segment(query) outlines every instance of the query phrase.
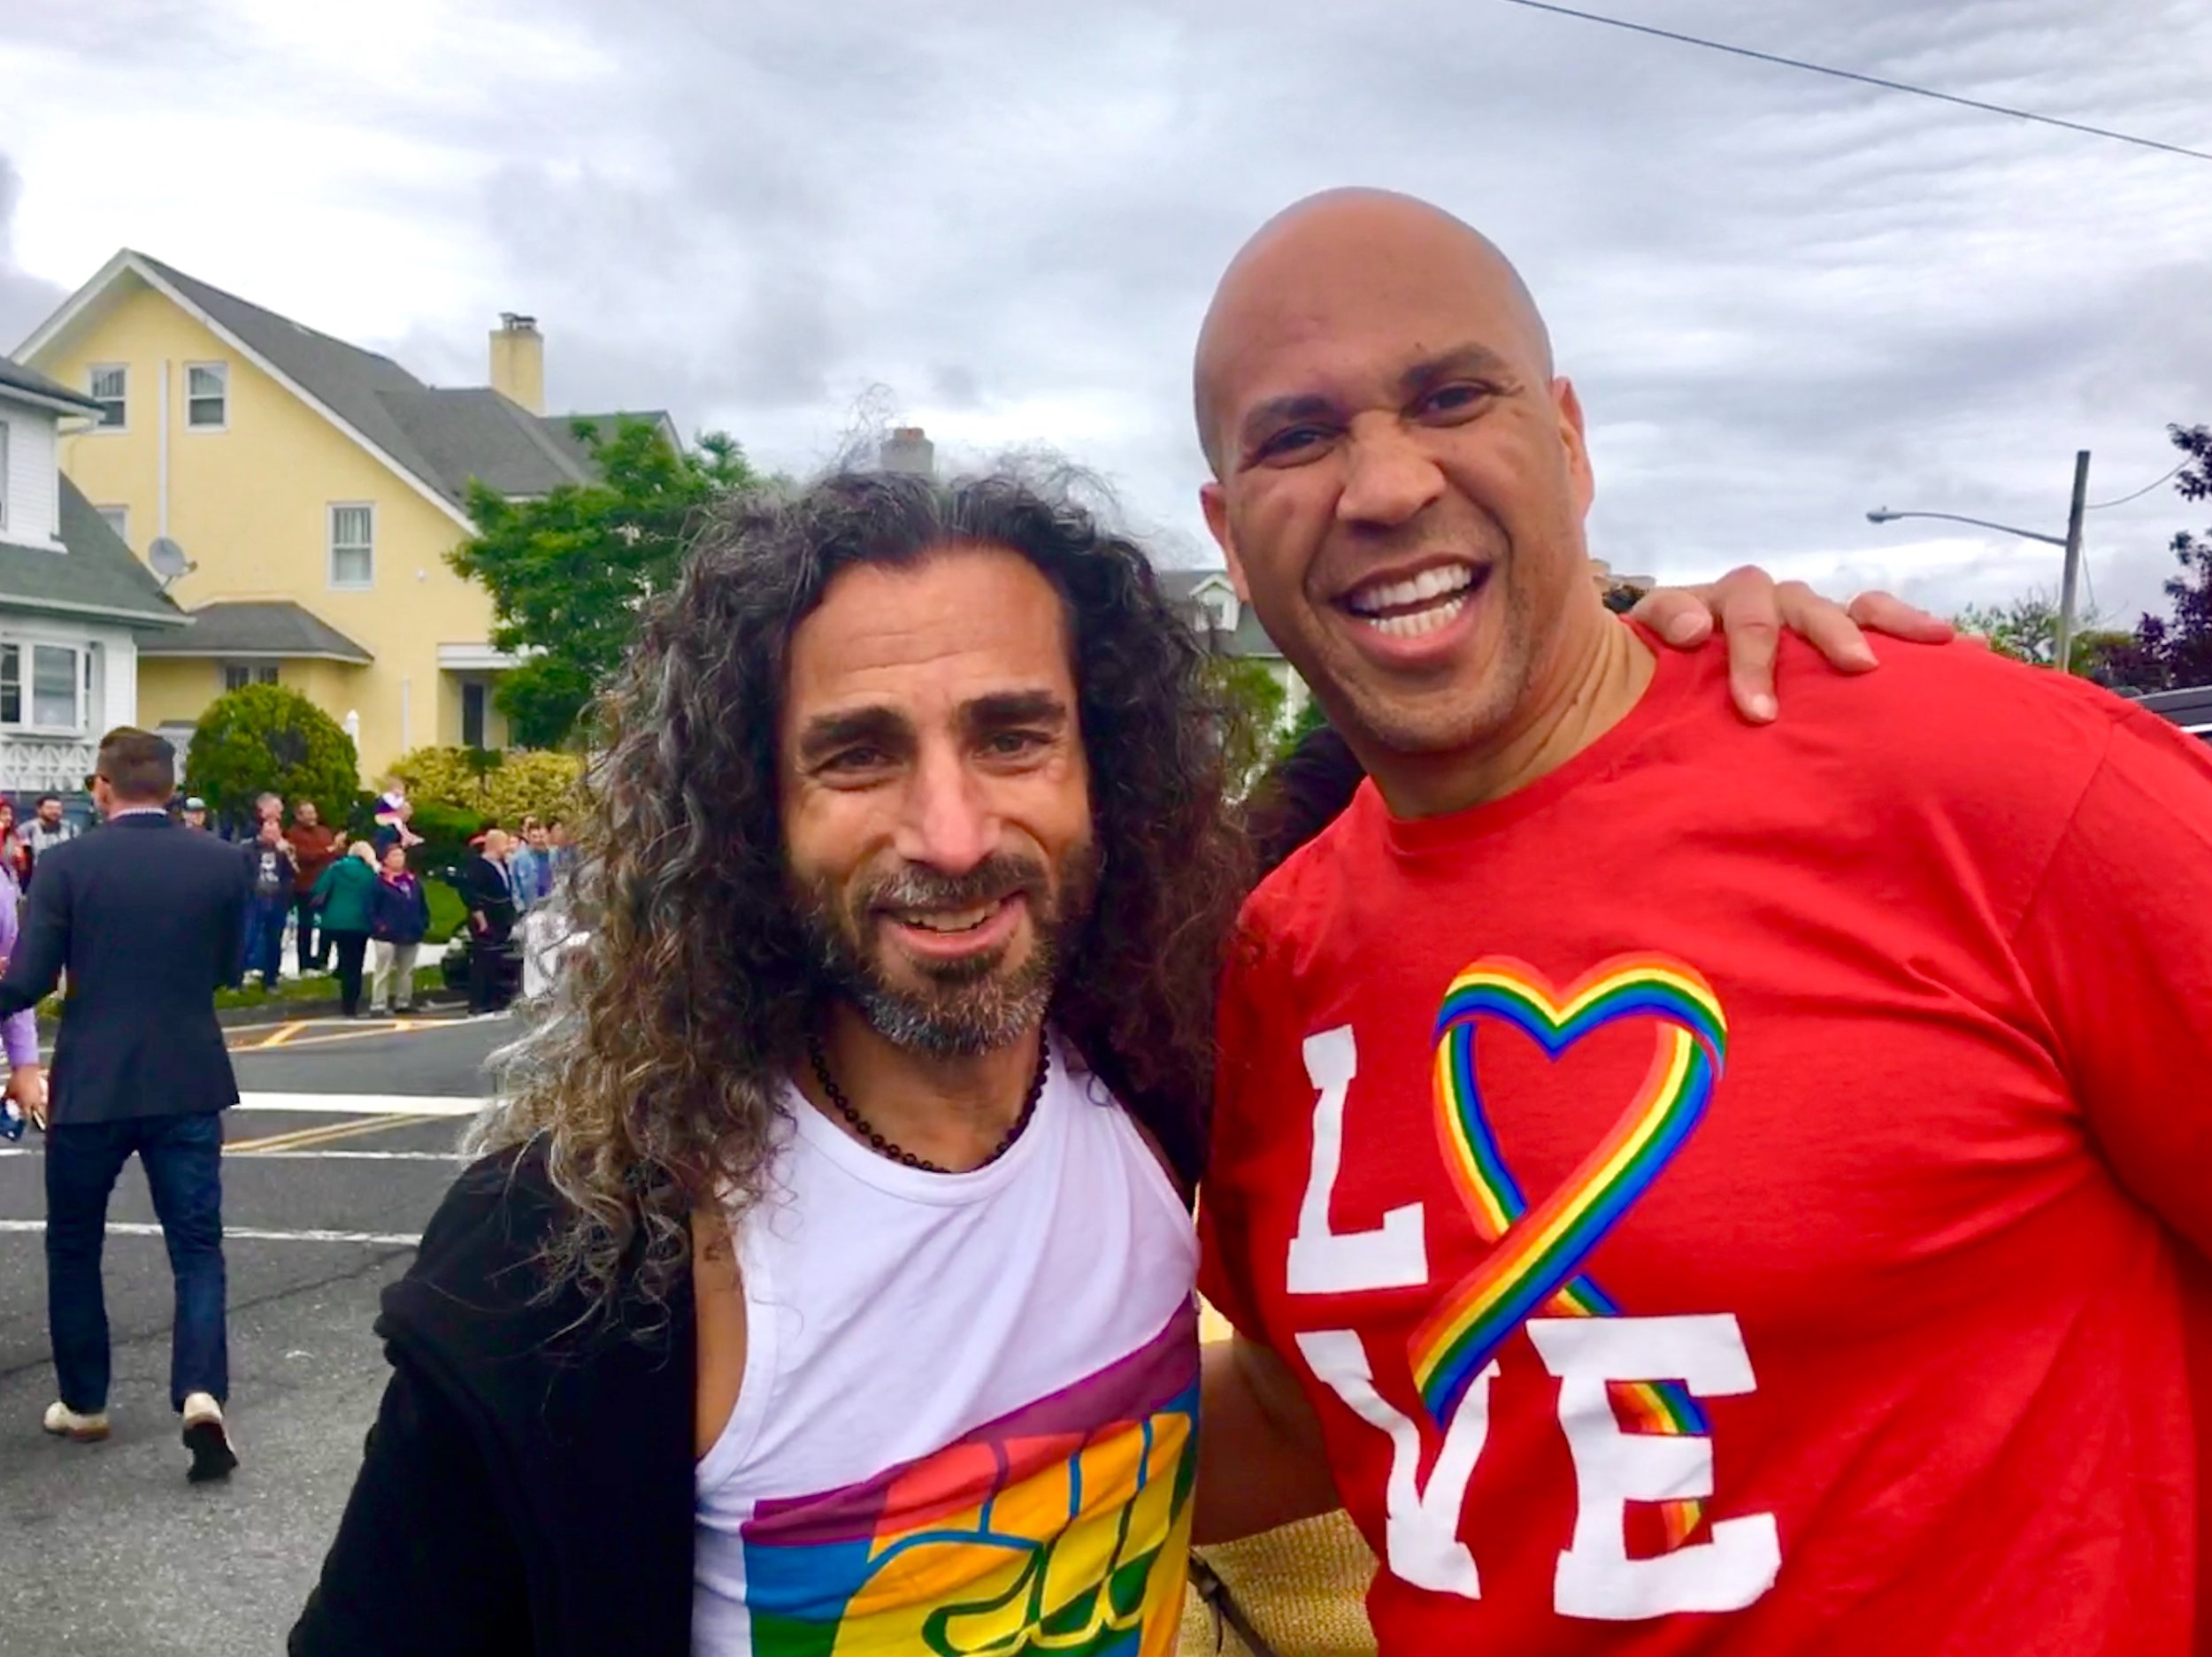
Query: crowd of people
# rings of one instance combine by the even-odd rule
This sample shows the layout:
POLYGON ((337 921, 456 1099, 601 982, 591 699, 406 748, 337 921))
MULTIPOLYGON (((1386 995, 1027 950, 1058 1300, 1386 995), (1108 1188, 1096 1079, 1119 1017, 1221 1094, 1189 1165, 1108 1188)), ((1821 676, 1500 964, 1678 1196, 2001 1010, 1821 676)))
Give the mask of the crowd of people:
MULTIPOLYGON (((255 978, 273 993, 281 980, 288 937, 296 974, 332 973, 337 981, 342 1013, 348 1017, 385 1016, 412 1009, 415 971, 432 924, 425 871, 413 867, 412 855, 425 842, 411 827, 413 806, 396 781, 376 799, 370 832, 353 836, 327 824, 316 801, 265 793, 257 798, 250 820, 232 831, 249 874, 230 986, 255 978)), ((567 825, 561 817, 526 815, 513 833, 492 824, 472 837, 453 877, 466 906, 470 1012, 496 1013, 511 1001, 520 972, 514 951, 518 930, 531 913, 548 905, 575 856, 567 825)), ((13 916, 32 885, 39 858, 81 834, 59 794, 40 795, 19 827, 13 802, 0 797, 0 900, 13 916)), ((168 807, 173 823, 222 839, 204 798, 179 794, 168 807)))

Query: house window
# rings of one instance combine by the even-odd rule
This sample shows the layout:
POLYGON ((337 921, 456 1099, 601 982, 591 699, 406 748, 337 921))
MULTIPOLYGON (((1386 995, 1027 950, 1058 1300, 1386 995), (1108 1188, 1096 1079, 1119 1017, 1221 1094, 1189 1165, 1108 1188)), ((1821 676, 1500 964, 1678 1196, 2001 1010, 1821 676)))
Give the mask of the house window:
POLYGON ((90 397, 101 405, 100 428, 127 429, 127 368, 123 365, 95 365, 88 370, 88 390, 90 397))
POLYGON ((104 505, 95 508, 98 515, 127 547, 128 541, 128 524, 129 510, 127 505, 104 505))
POLYGON ((463 747, 480 749, 486 747, 487 720, 487 687, 480 683, 468 683, 462 686, 461 720, 461 740, 463 747))
POLYGON ((373 571, 373 507, 367 504, 334 504, 329 510, 329 582, 334 588, 361 588, 372 586, 373 571))
POLYGON ((227 364, 187 364, 187 424, 189 428, 219 430, 227 427, 227 364))
POLYGON ((279 668, 273 664, 224 664, 222 670, 224 692, 227 693, 243 688, 251 684, 273 685, 279 683, 279 668))
POLYGON ((88 651, 67 645, 7 643, 0 646, 0 725, 74 733, 85 727, 84 711, 90 701, 91 661, 88 651))

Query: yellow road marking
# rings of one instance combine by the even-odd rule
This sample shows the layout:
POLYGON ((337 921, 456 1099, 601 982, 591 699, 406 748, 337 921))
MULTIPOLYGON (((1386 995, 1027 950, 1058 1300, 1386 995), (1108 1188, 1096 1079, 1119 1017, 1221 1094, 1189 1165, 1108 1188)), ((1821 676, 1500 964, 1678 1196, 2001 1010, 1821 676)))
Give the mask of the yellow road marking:
MULTIPOLYGON (((397 1019, 388 1022, 378 1021, 368 1028, 352 1028, 285 1039, 282 1045, 287 1052, 314 1046, 357 1040, 399 1034, 416 1033, 458 1021, 424 1019, 397 1019)), ((229 1047, 232 1053, 256 1053, 277 1046, 275 1039, 264 1039, 229 1047)), ((286 1027, 294 1030, 307 1027, 303 1024, 286 1027)))
POLYGON ((336 1124, 322 1124, 255 1139, 227 1142, 223 1148, 225 1155, 247 1155, 265 1151, 302 1149, 403 1126, 421 1124, 443 1118, 419 1116, 394 1115, 347 1120, 336 1124))
POLYGON ((307 1027, 307 1020, 284 1024, 257 1045, 261 1048, 270 1048, 281 1046, 307 1027))

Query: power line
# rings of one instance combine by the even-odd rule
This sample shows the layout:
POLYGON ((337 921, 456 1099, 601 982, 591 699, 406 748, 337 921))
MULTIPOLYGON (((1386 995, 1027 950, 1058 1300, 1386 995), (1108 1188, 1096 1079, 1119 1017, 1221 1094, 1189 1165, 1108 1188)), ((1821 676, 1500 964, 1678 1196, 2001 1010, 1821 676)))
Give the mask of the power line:
POLYGON ((1509 4, 1774 65, 1784 66, 2104 138, 2197 160, 2212 163, 2212 153, 2036 112, 1957 96, 1894 81, 1754 50, 1538 0, 1504 0, 1509 4))
POLYGON ((2179 474, 2189 463, 2185 459, 2159 479, 2138 490, 2110 501, 2088 504, 2085 510, 2100 510, 2126 503, 2140 497, 2161 487, 2179 474))

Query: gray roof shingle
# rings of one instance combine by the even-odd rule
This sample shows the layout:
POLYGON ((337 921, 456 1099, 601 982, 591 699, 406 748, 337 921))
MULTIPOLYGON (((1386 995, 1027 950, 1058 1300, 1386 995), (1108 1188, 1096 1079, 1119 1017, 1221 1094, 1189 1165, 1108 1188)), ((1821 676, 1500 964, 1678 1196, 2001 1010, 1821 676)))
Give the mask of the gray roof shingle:
POLYGON ((142 655, 161 656, 265 658, 320 657, 365 664, 373 661, 373 654, 296 603, 280 601, 234 601, 211 602, 189 613, 189 624, 178 633, 140 646, 142 655))
POLYGON ((465 499, 469 480, 478 479, 498 494, 512 497, 541 495, 562 485, 588 482, 592 475, 573 445, 561 441, 545 429, 547 424, 496 391, 485 387, 382 393, 380 399, 431 468, 442 490, 457 501, 465 499))
POLYGON ((0 542, 0 606, 68 615, 101 614, 129 625, 173 629, 183 623, 183 613, 67 476, 58 476, 58 526, 65 554, 0 542))

